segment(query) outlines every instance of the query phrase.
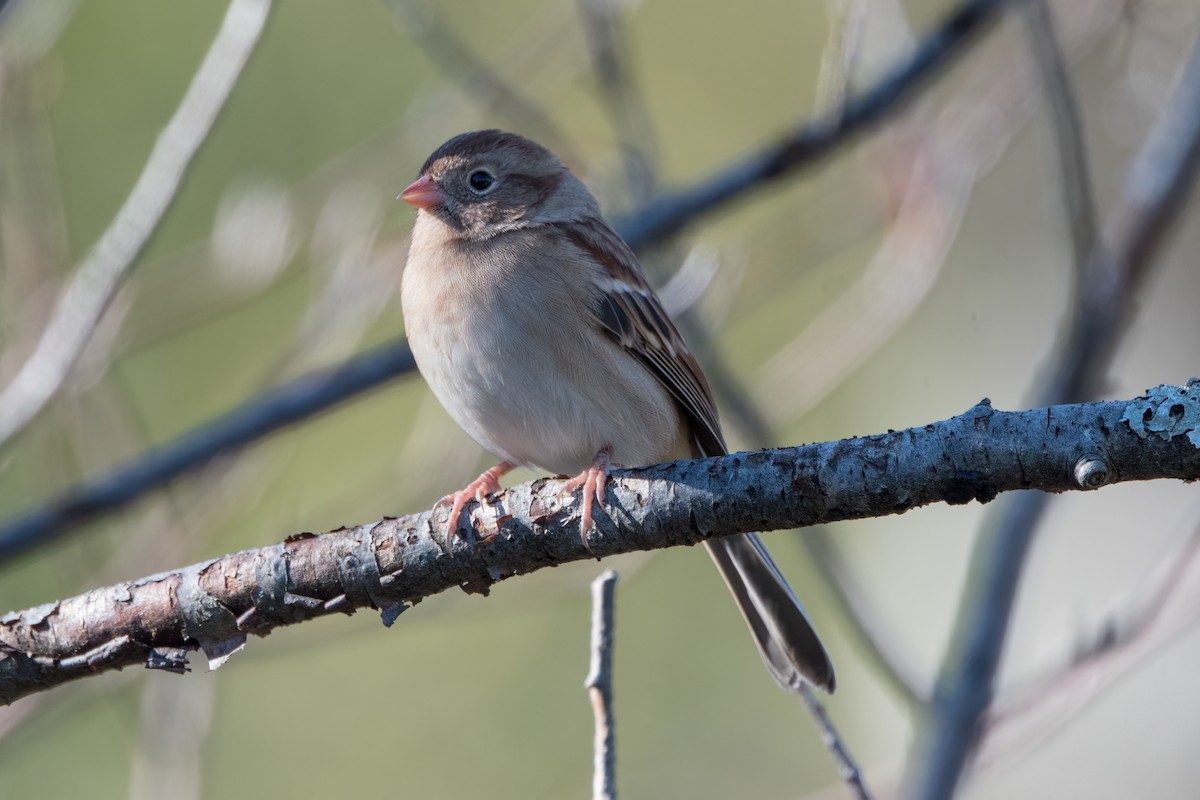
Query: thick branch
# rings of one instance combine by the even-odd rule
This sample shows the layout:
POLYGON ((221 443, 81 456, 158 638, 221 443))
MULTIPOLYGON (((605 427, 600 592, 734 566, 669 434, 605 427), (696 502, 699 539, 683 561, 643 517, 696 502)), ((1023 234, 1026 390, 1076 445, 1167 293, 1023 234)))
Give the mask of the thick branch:
POLYGON ((613 472, 607 508, 586 546, 580 541, 578 507, 561 493, 562 479, 543 479, 511 488, 494 498, 491 508, 471 507, 475 527, 467 539, 454 539, 451 556, 430 532, 445 530, 445 508, 316 535, 300 534, 273 546, 243 552, 0 617, 0 704, 88 674, 139 664, 182 671, 187 650, 203 648, 214 667, 243 645, 248 634, 267 635, 276 627, 362 607, 380 608, 387 625, 409 604, 456 586, 481 594, 505 578, 572 561, 699 542, 707 537, 893 514, 936 502, 991 501, 999 492, 1026 489, 1060 492, 1126 481, 1168 478, 1200 480, 1200 380, 1185 387, 1161 387, 1134 401, 1058 406, 1026 412, 998 412, 985 402, 948 421, 875 436, 613 472))

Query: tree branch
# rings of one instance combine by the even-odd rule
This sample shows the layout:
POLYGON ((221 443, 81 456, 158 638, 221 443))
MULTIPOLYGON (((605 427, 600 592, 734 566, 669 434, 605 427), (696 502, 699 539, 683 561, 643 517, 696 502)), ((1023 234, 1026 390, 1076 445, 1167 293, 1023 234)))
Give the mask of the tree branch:
POLYGON ((822 739, 838 767, 838 771, 856 800, 873 800, 873 796, 865 783, 861 770, 846 746, 844 739, 834 725, 826 710, 810 685, 802 682, 799 686, 799 693, 805 705, 815 720, 822 733, 822 739))
POLYGON ((562 494, 562 479, 541 479, 500 492, 487 507, 469 506, 474 525, 467 538, 443 543, 429 533, 446 529, 445 508, 316 535, 301 533, 273 546, 238 553, 0 617, 0 704, 87 675, 138 664, 183 671, 188 650, 203 649, 213 669, 243 646, 249 634, 263 636, 280 626, 365 607, 380 609, 388 626, 410 604, 453 587, 484 595, 496 582, 545 567, 620 553, 694 544, 712 536, 895 514, 935 502, 988 502, 1001 492, 1023 489, 1063 492, 1127 481, 1169 478, 1200 480, 1200 380, 1183 387, 1162 386, 1133 401, 1059 406, 1023 412, 998 412, 985 402, 952 419, 922 427, 835 442, 614 471, 607 508, 586 544, 580 540, 578 507, 562 494))

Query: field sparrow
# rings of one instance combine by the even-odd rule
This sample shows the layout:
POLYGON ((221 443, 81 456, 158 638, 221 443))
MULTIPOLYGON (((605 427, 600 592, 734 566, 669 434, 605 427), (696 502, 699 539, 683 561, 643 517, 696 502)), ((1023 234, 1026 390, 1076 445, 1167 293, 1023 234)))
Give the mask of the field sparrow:
MULTIPOLYGON (((519 464, 557 473, 578 474, 567 489, 582 488, 582 530, 586 541, 595 500, 602 504, 609 464, 646 465, 677 459, 720 455, 726 451, 715 407, 704 374, 647 281, 631 249, 603 219, 594 197, 547 149, 517 135, 491 130, 457 135, 435 151, 400 198, 419 208, 402 281, 402 306, 408 340, 421 373, 447 411, 471 437, 502 462, 444 501, 451 505, 450 530, 455 530, 465 502, 499 490, 499 478, 519 464)), ((832 692, 836 681, 831 661, 803 609, 756 534, 714 538, 705 543, 741 609, 769 671, 782 688, 795 690, 803 679, 832 692)))

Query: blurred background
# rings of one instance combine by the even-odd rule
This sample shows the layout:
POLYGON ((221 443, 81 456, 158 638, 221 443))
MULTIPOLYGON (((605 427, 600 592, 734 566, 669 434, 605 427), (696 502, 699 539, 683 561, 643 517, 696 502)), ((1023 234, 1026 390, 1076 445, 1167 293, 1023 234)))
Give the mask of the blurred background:
MULTIPOLYGON (((62 294, 120 212, 199 69, 215 122, 188 116, 166 141, 196 136, 199 148, 176 192, 169 181, 130 213, 153 221, 60 390, 0 448, 0 520, 11 518, 251 400, 267 389, 403 334, 397 293, 414 211, 394 200, 436 145, 462 130, 503 126, 549 145, 594 189, 612 219, 628 220, 662 188, 686 189, 868 88, 956 6, 951 1, 695 4, 680 0, 274 3, 258 36, 261 2, 163 4, 152 0, 11 0, 0 13, 0 388, 10 385, 36 347, 62 294), (201 69, 211 46, 225 59, 201 69)), ((985 396, 1006 411, 1034 404, 1070 306, 1074 254, 1054 128, 1025 18, 1010 12, 887 124, 814 166, 712 211, 642 258, 719 387, 731 446, 793 445, 925 424, 962 412, 985 396)), ((386 630, 375 613, 324 619, 256 639, 215 674, 197 658, 188 677, 132 669, 77 682, 0 709, 0 782, 11 797, 210 798, 393 792, 412 796, 569 797, 589 792, 592 720, 586 692, 590 581, 604 566, 586 562, 498 584, 488 599, 453 592, 426 600, 386 630)), ((1200 500, 1194 487, 1163 481, 1058 497, 1042 521, 1023 582, 999 684, 1016 724, 988 741, 963 794, 976 798, 1188 796, 1199 782, 1200 700, 1193 678, 1200 651, 1192 597, 1162 577, 1195 536, 1200 500)), ((423 509, 491 464, 411 373, 233 453, 53 542, 0 563, 0 611, 18 609, 285 538, 423 509)), ((702 548, 612 559, 622 578, 617 593, 616 700, 619 787, 631 797, 841 797, 847 792, 801 704, 775 689, 702 548)), ((840 677, 828 709, 881 796, 899 781, 931 688, 950 636, 976 535, 1012 498, 988 505, 942 506, 815 531, 771 533, 767 541, 830 645, 840 677), (866 628, 885 653, 881 661, 854 631, 866 628)), ((1054 2, 1057 37, 1075 94, 1101 234, 1118 238, 1130 203, 1129 172, 1169 99, 1200 30, 1200 7, 1189 0, 1054 2)), ((1200 227, 1191 207, 1140 284, 1118 350, 1102 371, 1099 395, 1116 400, 1199 374, 1200 227)))

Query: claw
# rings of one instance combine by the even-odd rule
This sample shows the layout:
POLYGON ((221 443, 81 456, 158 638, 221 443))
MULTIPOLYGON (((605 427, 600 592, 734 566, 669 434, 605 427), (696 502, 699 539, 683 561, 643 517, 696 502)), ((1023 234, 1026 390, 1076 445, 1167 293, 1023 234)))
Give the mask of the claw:
POLYGON ((445 496, 436 503, 434 509, 450 503, 451 508, 444 534, 444 544, 447 555, 452 555, 452 538, 457 530, 460 516, 467 502, 474 498, 480 505, 486 505, 485 496, 501 491, 499 479, 514 468, 513 464, 506 462, 501 463, 485 471, 477 478, 461 490, 445 496))
POLYGON ((593 524, 592 515, 593 499, 603 506, 605 499, 606 484, 611 463, 611 448, 605 447, 597 453, 591 465, 581 473, 567 482, 566 491, 573 492, 582 485, 581 540, 584 547, 590 552, 587 537, 589 531, 593 524))

